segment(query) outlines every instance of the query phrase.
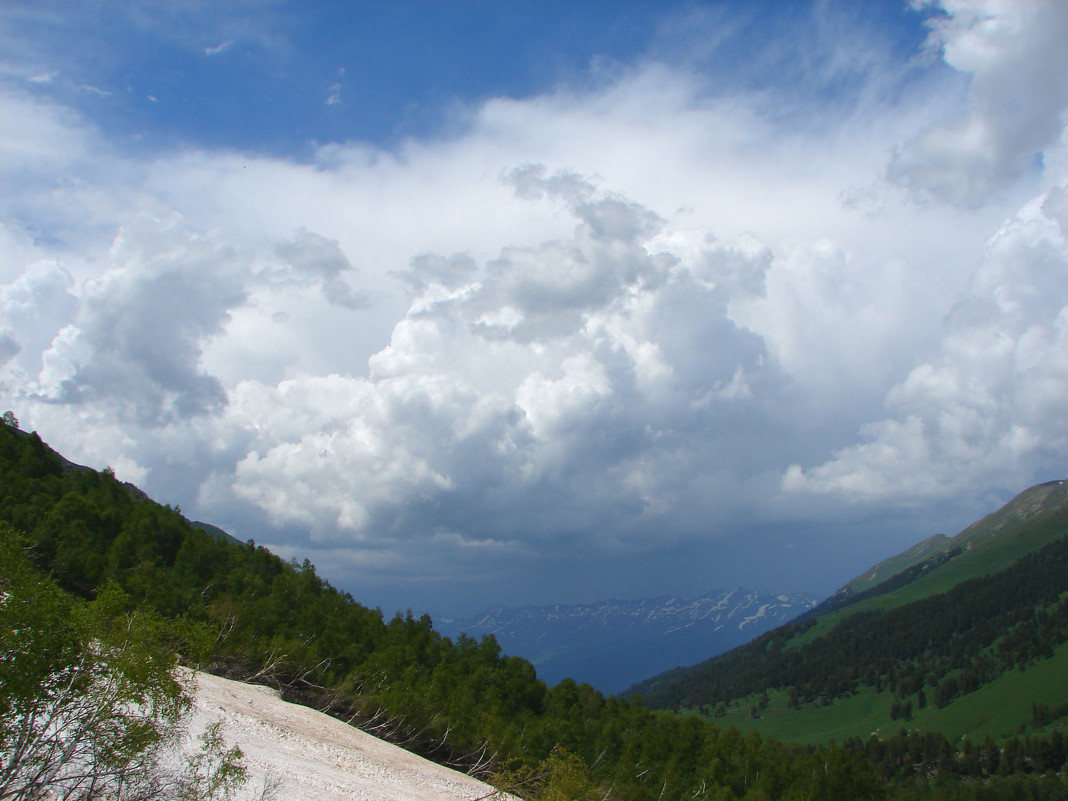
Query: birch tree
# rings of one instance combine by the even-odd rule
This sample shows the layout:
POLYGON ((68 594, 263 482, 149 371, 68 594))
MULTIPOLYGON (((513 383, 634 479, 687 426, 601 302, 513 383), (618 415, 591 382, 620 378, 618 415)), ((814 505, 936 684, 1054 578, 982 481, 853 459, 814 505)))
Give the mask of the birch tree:
MULTIPOLYGON (((28 562, 18 536, 7 530, 0 531, 0 801, 34 801, 38 799, 142 801, 161 797, 194 796, 189 779, 169 774, 159 766, 161 754, 178 743, 182 715, 190 706, 189 689, 179 680, 173 630, 153 612, 129 609, 129 599, 117 585, 107 584, 92 602, 84 604, 71 599, 50 580, 37 574, 28 562)), ((236 767, 240 751, 226 751, 217 738, 214 758, 229 769, 217 784, 200 784, 227 796, 244 774, 236 767)))

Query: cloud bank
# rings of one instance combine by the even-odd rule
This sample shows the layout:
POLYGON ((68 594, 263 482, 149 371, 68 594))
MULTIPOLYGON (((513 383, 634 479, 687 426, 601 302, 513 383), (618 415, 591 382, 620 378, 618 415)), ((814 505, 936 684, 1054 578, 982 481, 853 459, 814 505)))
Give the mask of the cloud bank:
POLYGON ((908 60, 874 68, 851 102, 775 115, 775 90, 719 92, 698 72, 648 60, 590 88, 485 102, 467 111, 462 131, 438 140, 406 140, 390 150, 355 141, 318 145, 306 160, 194 148, 143 154, 122 151, 87 118, 36 87, 40 68, 3 79, 0 112, 21 122, 6 132, 0 167, 13 191, 0 201, 0 397, 21 419, 72 459, 112 468, 159 498, 290 555, 310 554, 331 577, 375 603, 473 606, 481 602, 589 600, 600 594, 692 593, 732 582, 827 592, 875 559, 933 532, 924 526, 964 524, 1030 483, 1064 476, 1068 454, 1062 407, 1068 383, 1068 209, 1064 173, 1068 14, 1057 4, 947 2, 931 18, 927 67, 908 60))

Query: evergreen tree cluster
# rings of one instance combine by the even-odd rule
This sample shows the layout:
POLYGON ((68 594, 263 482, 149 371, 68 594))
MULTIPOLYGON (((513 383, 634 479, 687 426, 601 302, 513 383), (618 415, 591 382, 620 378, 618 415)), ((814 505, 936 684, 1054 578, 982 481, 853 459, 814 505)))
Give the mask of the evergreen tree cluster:
POLYGON ((886 782, 913 778, 942 779, 949 777, 971 780, 986 780, 1021 774, 1056 774, 1064 768, 1067 756, 1063 734, 1058 729, 1045 736, 1012 737, 998 744, 989 735, 979 743, 974 743, 967 737, 956 747, 939 733, 901 730, 897 735, 884 739, 874 736, 865 741, 853 737, 842 743, 846 749, 864 756, 878 767, 886 782))

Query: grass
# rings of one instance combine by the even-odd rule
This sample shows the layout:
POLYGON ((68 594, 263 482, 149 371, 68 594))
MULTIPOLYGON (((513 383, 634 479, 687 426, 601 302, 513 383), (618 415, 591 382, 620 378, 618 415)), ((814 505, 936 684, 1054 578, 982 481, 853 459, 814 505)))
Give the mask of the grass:
POLYGON ((1031 703, 1053 706, 1068 702, 1068 642, 1057 647, 1052 658, 1044 660, 1025 670, 1012 670, 973 693, 960 697, 941 710, 930 705, 922 710, 914 710, 911 721, 891 720, 889 712, 893 698, 889 691, 877 692, 872 687, 862 688, 858 694, 827 706, 807 705, 797 709, 789 709, 785 692, 770 693, 768 706, 757 720, 749 717, 749 709, 757 704, 756 696, 732 703, 727 715, 716 719, 723 726, 733 725, 743 733, 758 732, 762 735, 800 744, 816 744, 856 737, 863 739, 875 734, 885 737, 893 736, 903 728, 940 732, 954 743, 966 735, 974 741, 988 735, 996 740, 1058 728, 1068 732, 1068 720, 1063 719, 1042 729, 1032 726, 1031 703))
MULTIPOLYGON (((1031 724, 1031 703, 1054 705, 1068 703, 1068 644, 1061 644, 1054 652, 1054 656, 1025 670, 1012 670, 974 693, 962 697, 938 712, 938 717, 928 723, 927 728, 940 731, 951 739, 967 735, 973 738, 990 736, 997 740, 1023 733, 1032 733, 1036 730, 1031 724)), ((1064 729, 1068 721, 1061 720, 1059 728, 1064 729)), ((917 716, 915 723, 918 727, 923 721, 917 716)))
POLYGON ((785 741, 803 744, 817 744, 843 740, 851 736, 864 738, 890 724, 889 707, 892 699, 889 693, 876 693, 873 688, 863 688, 859 694, 827 706, 807 705, 795 710, 787 707, 785 693, 769 694, 769 707, 760 713, 761 718, 753 719, 747 715, 752 704, 730 709, 727 715, 716 720, 722 725, 733 725, 746 734, 753 732, 785 741))

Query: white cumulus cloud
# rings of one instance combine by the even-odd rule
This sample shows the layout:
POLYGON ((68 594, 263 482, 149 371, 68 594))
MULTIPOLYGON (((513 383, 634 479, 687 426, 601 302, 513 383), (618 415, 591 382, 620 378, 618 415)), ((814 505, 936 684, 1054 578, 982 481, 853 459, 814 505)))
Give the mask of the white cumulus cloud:
MULTIPOLYGON (((657 497, 678 485, 678 466, 658 472, 651 468, 680 460, 698 472, 725 468, 733 453, 708 451, 708 440, 736 403, 775 383, 757 337, 738 329, 727 317, 728 297, 739 284, 759 290, 757 276, 769 263, 767 251, 748 240, 741 249, 726 248, 710 236, 664 237, 657 217, 635 203, 602 192, 577 177, 560 174, 538 179, 540 190, 552 192, 561 185, 582 185, 583 192, 563 199, 577 223, 573 238, 505 250, 481 269, 463 260, 418 258, 410 273, 421 279, 407 316, 394 327, 390 345, 371 358, 369 376, 306 377, 285 382, 275 390, 262 384, 242 383, 229 412, 234 423, 261 435, 235 472, 235 493, 268 509, 275 520, 348 536, 396 527, 413 531, 447 525, 481 539, 557 535, 576 526, 638 528, 630 516, 665 512, 657 497), (686 244, 677 255, 665 249, 677 240, 686 244), (510 510, 506 516, 485 518, 490 510, 510 510)), ((734 435, 742 439, 759 434, 740 430, 734 435)))
MULTIPOLYGON (((204 147, 124 149, 37 84, 1 82, 2 141, 0 215, 0 395, 17 416, 73 460, 113 468, 160 498, 291 555, 322 555, 329 575, 350 585, 419 583, 452 593, 458 577, 483 577, 504 597, 529 576, 574 597, 594 586, 591 569, 603 570, 599 586, 700 593, 712 583, 799 573, 767 544, 772 531, 820 531, 790 554, 859 553, 860 569, 877 548, 905 547, 932 515, 975 517, 976 502, 1065 472, 1066 279, 1062 4, 946 2, 930 28, 937 69, 872 55, 853 94, 802 111, 796 98, 818 96, 843 75, 841 54, 877 44, 851 41, 812 60, 801 87, 726 87, 693 69, 642 60, 588 86, 473 104, 448 135, 381 147, 359 142, 310 143, 300 159, 204 147), (815 544, 854 535, 904 508, 918 516, 872 534, 864 552, 815 544)), ((217 30, 190 48, 232 37, 217 30)))
POLYGON ((955 118, 928 128, 902 149, 891 168, 891 177, 942 200, 973 206, 1022 176, 1039 171, 1044 152, 1057 144, 1063 130, 1063 116, 1068 108, 1068 49, 1063 45, 1068 37, 1068 7, 1065 3, 1006 0, 944 0, 938 3, 945 13, 932 18, 929 43, 951 67, 971 77, 968 103, 955 118))
POLYGON ((1068 385, 1068 238, 1065 230, 1064 187, 1055 188, 1026 206, 988 241, 986 256, 966 292, 947 317, 938 357, 918 364, 886 397, 886 405, 899 415, 866 425, 864 442, 840 450, 831 461, 805 471, 795 464, 786 474, 783 485, 790 491, 833 492, 852 499, 940 496, 996 481, 1023 482, 1043 471, 1063 471, 1068 439, 1060 415, 1068 385))

